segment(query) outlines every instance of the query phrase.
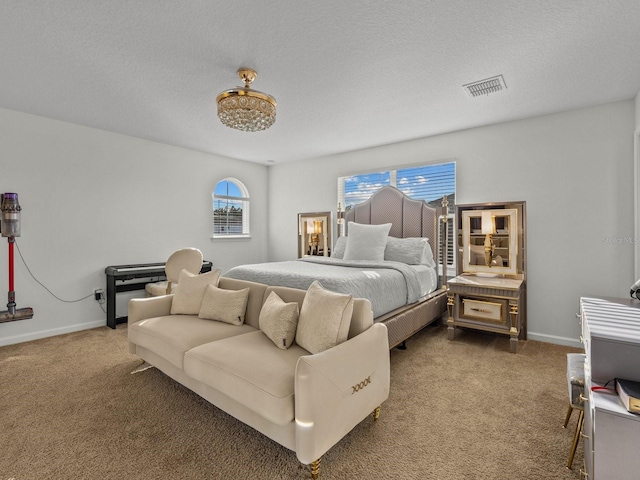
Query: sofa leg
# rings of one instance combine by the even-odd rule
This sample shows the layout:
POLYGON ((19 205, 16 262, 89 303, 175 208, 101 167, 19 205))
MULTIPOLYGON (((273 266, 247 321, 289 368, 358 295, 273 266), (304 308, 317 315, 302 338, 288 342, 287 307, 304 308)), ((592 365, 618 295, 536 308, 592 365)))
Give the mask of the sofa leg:
POLYGON ((321 458, 318 458, 318 459, 312 462, 310 468, 311 466, 311 470, 312 478, 315 480, 319 479, 318 478, 320 468, 320 464, 321 458))
POLYGON ((377 421, 380 415, 380 406, 377 406, 373 413, 373 417, 374 421, 377 421))

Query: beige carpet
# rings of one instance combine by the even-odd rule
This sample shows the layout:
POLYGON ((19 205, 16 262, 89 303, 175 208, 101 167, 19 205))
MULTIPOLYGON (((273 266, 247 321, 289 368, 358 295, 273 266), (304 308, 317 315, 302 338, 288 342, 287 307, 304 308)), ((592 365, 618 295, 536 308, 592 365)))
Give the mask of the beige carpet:
MULTIPOLYGON (((153 368, 131 375, 141 361, 127 352, 126 324, 115 329, 101 328, 0 348, 0 480, 83 479, 310 479, 309 471, 297 461, 295 454, 222 412, 153 368)), ((561 426, 567 406, 566 353, 574 349, 532 341, 521 342, 519 354, 509 354, 507 337, 462 330, 454 342, 447 341, 445 327, 432 325, 408 341, 408 351, 391 350, 391 394, 377 423, 367 418, 322 458, 320 479, 578 479, 583 447, 579 446, 573 471, 565 468, 577 412, 566 431, 561 426)))

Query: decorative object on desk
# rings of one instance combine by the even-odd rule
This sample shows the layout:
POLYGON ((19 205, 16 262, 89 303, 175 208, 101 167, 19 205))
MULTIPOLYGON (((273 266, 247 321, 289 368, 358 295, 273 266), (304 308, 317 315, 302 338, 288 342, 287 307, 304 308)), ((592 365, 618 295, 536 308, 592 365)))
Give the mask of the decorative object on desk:
POLYGON ((14 251, 15 237, 21 236, 21 206, 19 205, 17 193, 5 193, 1 195, 0 211, 1 209, 0 228, 2 237, 7 237, 8 241, 8 297, 7 310, 0 312, 0 323, 33 318, 33 309, 30 307, 16 308, 14 284, 14 251))
POLYGON ((225 126, 247 132, 254 132, 268 129, 276 120, 276 105, 275 97, 249 88, 257 76, 257 71, 247 68, 242 68, 237 71, 238 75, 245 85, 240 87, 224 91, 217 96, 216 101, 218 108, 218 117, 225 126))
POLYGON ((203 255, 199 249, 190 247, 181 249, 170 255, 165 265, 165 273, 167 280, 154 283, 149 283, 145 286, 145 290, 148 296, 159 296, 173 293, 179 279, 180 273, 183 269, 194 275, 199 273, 202 267, 203 255))
POLYGON ((636 414, 640 414, 640 382, 631 381, 622 379, 616 379, 615 386, 616 391, 625 408, 630 412, 636 414))

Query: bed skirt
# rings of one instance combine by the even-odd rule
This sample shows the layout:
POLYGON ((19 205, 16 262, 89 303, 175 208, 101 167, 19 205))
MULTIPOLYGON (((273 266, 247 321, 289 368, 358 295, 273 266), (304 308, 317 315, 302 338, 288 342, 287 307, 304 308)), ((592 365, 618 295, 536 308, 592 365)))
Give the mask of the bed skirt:
POLYGON ((387 326, 390 348, 393 348, 400 344, 423 328, 437 320, 447 311, 447 299, 446 290, 439 289, 424 297, 418 302, 408 305, 399 308, 375 319, 375 321, 383 323, 387 326))

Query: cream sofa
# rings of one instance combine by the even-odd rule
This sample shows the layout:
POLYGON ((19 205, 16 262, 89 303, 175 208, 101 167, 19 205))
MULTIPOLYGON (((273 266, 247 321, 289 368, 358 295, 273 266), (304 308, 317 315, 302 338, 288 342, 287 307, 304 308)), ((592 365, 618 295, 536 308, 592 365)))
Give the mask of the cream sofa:
POLYGON ((260 328, 260 316, 263 305, 274 291, 284 302, 297 302, 301 310, 307 291, 283 287, 272 287, 257 283, 221 277, 218 282, 219 289, 238 291, 249 288, 244 321, 240 326, 202 318, 197 315, 171 314, 175 294, 157 297, 133 299, 129 302, 128 333, 130 351, 226 412, 287 448, 295 452, 300 462, 311 467, 312 477, 317 479, 320 457, 371 413, 377 419, 380 404, 388 398, 390 379, 389 351, 387 329, 383 324, 374 324, 370 302, 365 299, 354 299, 347 340, 319 353, 312 354, 294 342, 288 349, 279 348, 260 328))

